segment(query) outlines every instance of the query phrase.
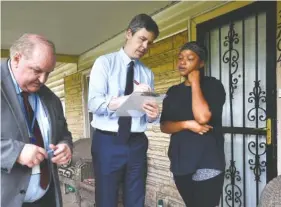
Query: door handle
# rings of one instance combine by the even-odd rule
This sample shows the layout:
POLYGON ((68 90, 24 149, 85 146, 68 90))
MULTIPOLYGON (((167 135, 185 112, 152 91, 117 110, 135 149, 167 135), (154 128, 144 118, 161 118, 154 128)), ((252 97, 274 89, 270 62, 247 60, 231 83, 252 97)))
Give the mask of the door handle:
POLYGON ((272 141, 272 137, 271 124, 271 118, 267 118, 266 123, 266 127, 262 128, 258 128, 254 129, 255 131, 260 132, 265 132, 266 134, 266 141, 267 145, 271 145, 272 141))
POLYGON ((272 125, 271 118, 267 118, 266 123, 266 127, 267 125, 266 130, 266 139, 267 145, 271 145, 272 143, 272 127, 271 127, 272 125))

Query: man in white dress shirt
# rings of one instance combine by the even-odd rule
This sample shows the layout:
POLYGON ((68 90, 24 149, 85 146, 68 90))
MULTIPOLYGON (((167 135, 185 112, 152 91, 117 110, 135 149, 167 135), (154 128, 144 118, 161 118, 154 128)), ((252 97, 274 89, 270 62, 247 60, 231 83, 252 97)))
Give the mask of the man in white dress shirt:
POLYGON ((158 105, 154 103, 148 103, 143 106, 145 113, 142 117, 117 117, 115 112, 128 95, 135 91, 144 92, 154 90, 154 77, 152 71, 142 64, 139 59, 145 55, 149 47, 159 34, 158 26, 152 18, 145 14, 139 14, 132 19, 126 31, 126 43, 119 51, 101 56, 97 58, 92 68, 90 76, 88 107, 93 114, 92 127, 96 129, 93 136, 92 147, 92 152, 95 175, 95 181, 96 185, 95 192, 96 203, 97 207, 113 207, 117 206, 118 189, 121 183, 123 184, 123 202, 125 207, 143 207, 145 199, 145 187, 147 164, 147 157, 148 139, 144 133, 148 122, 153 122, 158 119, 159 112, 158 105))

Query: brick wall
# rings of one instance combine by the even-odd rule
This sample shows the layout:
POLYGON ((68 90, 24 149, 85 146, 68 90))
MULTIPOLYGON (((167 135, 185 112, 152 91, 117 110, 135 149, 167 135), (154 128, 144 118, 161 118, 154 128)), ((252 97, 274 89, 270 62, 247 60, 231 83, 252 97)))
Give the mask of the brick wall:
POLYGON ((66 77, 65 80, 65 112, 68 125, 69 129, 72 133, 74 140, 74 141, 78 139, 83 137, 84 131, 83 111, 82 90, 81 75, 80 73, 76 73, 66 77))
POLYGON ((65 77, 75 73, 77 72, 77 64, 73 63, 65 63, 57 62, 56 65, 55 70, 51 73, 50 74, 46 83, 46 84, 61 100, 64 99, 65 93, 64 83, 64 79, 65 77))

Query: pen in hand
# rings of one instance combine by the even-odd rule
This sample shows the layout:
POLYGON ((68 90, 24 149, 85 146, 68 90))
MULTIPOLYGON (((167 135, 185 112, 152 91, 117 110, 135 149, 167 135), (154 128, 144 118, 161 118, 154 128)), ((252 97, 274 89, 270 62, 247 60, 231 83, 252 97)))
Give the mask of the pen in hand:
POLYGON ((151 92, 151 89, 149 85, 145 84, 141 84, 136 80, 134 78, 133 83, 137 85, 136 86, 134 92, 151 92))

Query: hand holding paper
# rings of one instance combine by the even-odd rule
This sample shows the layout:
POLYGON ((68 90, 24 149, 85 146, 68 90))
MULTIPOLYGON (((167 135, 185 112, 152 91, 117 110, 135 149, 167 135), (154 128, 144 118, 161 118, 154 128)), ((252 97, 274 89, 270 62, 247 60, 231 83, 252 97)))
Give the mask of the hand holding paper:
POLYGON ((158 116, 159 112, 159 108, 157 103, 155 102, 145 102, 143 106, 143 108, 146 114, 151 121, 155 120, 158 116))
MULTIPOLYGON (((128 98, 130 96, 121 96, 119 97, 112 97, 111 101, 109 103, 108 108, 113 111, 117 110, 128 98)), ((135 92, 150 92, 151 90, 150 86, 146 84, 139 84, 139 83, 134 81, 134 82, 136 85, 134 91, 135 92)))
POLYGON ((141 93, 137 92, 133 92, 128 98, 116 111, 116 115, 119 116, 125 116, 140 117, 144 115, 145 114, 147 114, 150 119, 155 119, 158 115, 159 111, 158 107, 158 103, 162 102, 164 95, 157 94, 152 92, 145 92, 141 93))

